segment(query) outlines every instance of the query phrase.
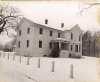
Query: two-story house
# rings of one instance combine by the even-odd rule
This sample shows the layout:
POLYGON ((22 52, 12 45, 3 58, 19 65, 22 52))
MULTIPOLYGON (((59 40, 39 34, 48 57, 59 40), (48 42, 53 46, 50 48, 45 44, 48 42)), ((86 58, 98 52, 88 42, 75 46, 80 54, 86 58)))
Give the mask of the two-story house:
MULTIPOLYGON (((48 24, 48 19, 45 19, 44 24, 44 25, 36 23, 26 18, 23 18, 18 26, 17 40, 15 51, 16 51, 18 55, 29 56, 41 57, 46 55, 49 56, 50 56, 50 55, 53 50, 54 49, 58 47, 60 51, 59 53, 59 57, 65 57, 79 55, 77 56, 82 56, 82 32, 79 26, 77 25, 73 26, 70 30, 61 30, 57 29, 47 26, 48 24)), ((61 23, 61 27, 64 27, 64 23, 61 23)))

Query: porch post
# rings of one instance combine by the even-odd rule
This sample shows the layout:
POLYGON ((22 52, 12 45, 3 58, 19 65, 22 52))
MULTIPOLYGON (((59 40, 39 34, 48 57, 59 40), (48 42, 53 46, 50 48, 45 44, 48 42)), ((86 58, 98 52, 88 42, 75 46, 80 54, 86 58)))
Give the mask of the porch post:
POLYGON ((59 42, 59 49, 61 49, 61 42, 59 42))
POLYGON ((71 52, 75 53, 75 43, 73 43, 73 51, 71 52))

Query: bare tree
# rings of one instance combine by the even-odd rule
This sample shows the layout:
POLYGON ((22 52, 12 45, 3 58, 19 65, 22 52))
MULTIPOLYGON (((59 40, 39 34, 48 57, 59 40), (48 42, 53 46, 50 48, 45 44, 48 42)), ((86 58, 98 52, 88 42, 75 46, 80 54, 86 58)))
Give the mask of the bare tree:
MULTIPOLYGON (((87 6, 85 7, 81 9, 80 9, 79 13, 80 13, 81 16, 84 11, 85 13, 85 10, 87 10, 91 8, 96 6, 100 6, 100 3, 96 2, 98 3, 95 2, 93 3, 88 3, 84 6, 87 6)), ((80 8, 80 7, 79 6, 79 8, 80 8)))
POLYGON ((14 29, 16 29, 19 21, 19 17, 20 17, 18 13, 18 9, 10 6, 4 6, 0 5, 0 35, 2 32, 6 32, 8 36, 9 32, 8 33, 9 28, 14 29))
POLYGON ((86 56, 90 56, 91 48, 91 37, 92 39, 91 33, 92 32, 88 31, 84 33, 82 39, 82 54, 86 56))
POLYGON ((94 34, 95 42, 95 53, 97 57, 100 57, 100 32, 99 31, 94 34))

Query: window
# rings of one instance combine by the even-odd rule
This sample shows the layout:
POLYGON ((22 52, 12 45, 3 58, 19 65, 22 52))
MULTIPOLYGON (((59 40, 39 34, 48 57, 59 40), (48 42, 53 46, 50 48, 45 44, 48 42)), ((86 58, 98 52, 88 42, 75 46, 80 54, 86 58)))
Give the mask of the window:
POLYGON ((79 42, 81 40, 81 36, 79 36, 79 42))
POLYGON ((19 30, 19 36, 21 36, 21 30, 19 30))
POLYGON ((78 45, 75 45, 75 52, 78 52, 78 45))
POLYGON ((45 24, 48 24, 48 20, 46 18, 45 20, 45 24))
POLYGON ((58 37, 59 39, 61 34, 59 33, 58 33, 58 37))
POLYGON ((42 48, 42 42, 43 41, 39 40, 39 48, 42 48))
POLYGON ((71 40, 73 40, 73 33, 71 33, 71 40))
POLYGON ((50 30, 50 36, 54 35, 53 34, 52 30, 51 32, 50 30))
POLYGON ((31 33, 30 32, 30 28, 27 28, 27 34, 31 33))
POLYGON ((43 34, 43 28, 40 28, 39 32, 41 33, 39 34, 43 34))
POLYGON ((20 48, 20 41, 18 41, 18 48, 20 48))
POLYGON ((80 51, 81 46, 79 44, 79 53, 80 51))
POLYGON ((27 49, 29 46, 29 40, 27 40, 27 49))
POLYGON ((52 46, 52 42, 49 43, 49 47, 51 50, 52 46))
POLYGON ((68 43, 63 43, 62 41, 61 45, 61 49, 64 50, 68 50, 68 43))
POLYGON ((73 49, 73 45, 71 45, 71 52, 73 49))
POLYGON ((59 49, 60 47, 59 46, 59 42, 54 42, 53 45, 54 50, 55 49, 59 49))

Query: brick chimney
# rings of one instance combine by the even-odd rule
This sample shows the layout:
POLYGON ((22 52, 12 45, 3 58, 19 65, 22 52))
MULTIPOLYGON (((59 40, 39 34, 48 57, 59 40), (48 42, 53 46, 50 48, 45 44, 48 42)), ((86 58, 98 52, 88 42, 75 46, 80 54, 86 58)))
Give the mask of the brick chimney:
POLYGON ((45 24, 48 24, 48 19, 45 19, 45 24))
POLYGON ((61 23, 61 28, 65 27, 64 26, 64 23, 61 23))

